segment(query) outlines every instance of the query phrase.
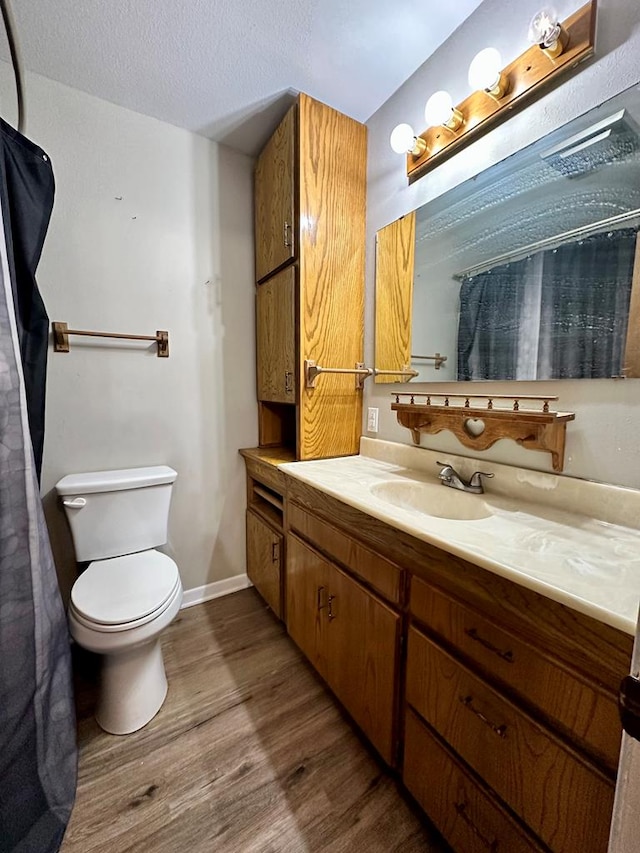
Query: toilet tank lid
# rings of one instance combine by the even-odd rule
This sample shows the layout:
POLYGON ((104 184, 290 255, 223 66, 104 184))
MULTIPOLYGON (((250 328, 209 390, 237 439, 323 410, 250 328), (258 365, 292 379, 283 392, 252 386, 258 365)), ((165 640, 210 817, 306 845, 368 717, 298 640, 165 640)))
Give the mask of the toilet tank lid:
POLYGON ((56 486, 57 494, 62 495, 75 495, 114 491, 173 483, 177 476, 177 472, 168 466, 151 466, 138 468, 91 472, 68 475, 59 480, 56 486))

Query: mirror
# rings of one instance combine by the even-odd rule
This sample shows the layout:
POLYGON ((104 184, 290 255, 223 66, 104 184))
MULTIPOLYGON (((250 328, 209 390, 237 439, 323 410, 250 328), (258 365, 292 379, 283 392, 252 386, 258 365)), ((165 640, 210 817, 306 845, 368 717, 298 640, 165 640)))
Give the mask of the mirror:
POLYGON ((538 380, 566 378, 640 377, 640 90, 634 87, 379 231, 376 246, 376 369, 389 372, 376 376, 376 382, 407 381, 411 370, 418 372, 415 381, 538 380))

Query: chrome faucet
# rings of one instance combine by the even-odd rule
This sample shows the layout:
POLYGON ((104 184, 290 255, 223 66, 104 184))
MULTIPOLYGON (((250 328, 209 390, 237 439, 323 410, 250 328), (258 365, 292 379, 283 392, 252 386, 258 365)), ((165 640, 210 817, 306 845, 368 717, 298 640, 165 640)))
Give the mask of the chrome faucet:
POLYGON ((436 462, 437 465, 443 466, 438 476, 443 485, 466 492, 476 494, 480 494, 484 493, 482 477, 492 478, 495 474, 478 471, 474 473, 467 483, 451 465, 439 462, 436 462))

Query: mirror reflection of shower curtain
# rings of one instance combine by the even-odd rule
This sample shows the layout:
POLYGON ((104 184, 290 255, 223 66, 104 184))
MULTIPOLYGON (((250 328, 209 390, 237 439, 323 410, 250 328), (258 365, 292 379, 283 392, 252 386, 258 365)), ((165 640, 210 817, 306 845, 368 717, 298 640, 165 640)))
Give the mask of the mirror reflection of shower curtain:
POLYGON ((604 378, 621 375, 628 318, 636 238, 634 228, 590 235, 579 241, 542 251, 523 259, 499 266, 463 280, 460 291, 460 309, 458 339, 458 380, 506 379, 604 378))
POLYGON ((68 633, 38 487, 38 475, 31 438, 30 415, 35 414, 36 448, 42 437, 37 416, 44 404, 44 369, 42 349, 46 347, 46 315, 35 284, 34 275, 53 205, 53 177, 50 162, 42 150, 4 123, 0 121, 0 588, 0 848, 3 853, 55 853, 60 847, 75 795, 77 753, 68 633))

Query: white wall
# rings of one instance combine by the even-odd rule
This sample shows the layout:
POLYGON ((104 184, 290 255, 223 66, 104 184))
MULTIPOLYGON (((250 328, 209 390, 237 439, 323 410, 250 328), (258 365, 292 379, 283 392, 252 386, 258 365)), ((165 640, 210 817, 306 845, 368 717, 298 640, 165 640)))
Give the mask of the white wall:
MULTIPOLYGON (((540 6, 540 0, 486 0, 451 37, 369 120, 366 342, 366 363, 373 363, 374 295, 374 234, 379 228, 446 191, 640 80, 640 12, 637 0, 599 0, 596 56, 548 94, 409 187, 406 181, 403 158, 393 153, 388 144, 389 132, 403 120, 422 130, 424 105, 430 93, 446 87, 456 104, 468 95, 467 71, 470 60, 481 47, 493 45, 501 51, 505 65, 527 48, 527 23, 540 6)), ((566 474, 640 488, 640 383, 636 380, 587 380, 538 383, 490 383, 493 393, 559 394, 561 410, 576 412, 576 420, 567 427, 566 474)), ((410 443, 409 432, 397 425, 390 409, 389 386, 375 386, 369 381, 365 394, 365 419, 367 405, 380 407, 380 438, 410 443)), ((490 460, 550 470, 550 455, 523 450, 506 439, 482 455, 490 460)), ((462 447, 450 433, 444 432, 436 436, 423 436, 422 443, 430 448, 469 455, 474 453, 462 447)), ((581 5, 579 0, 563 0, 555 4, 563 19, 581 5)), ((438 384, 438 390, 455 390, 455 386, 438 384)))
MULTIPOLYGON (((76 576, 70 539, 52 490, 59 477, 70 472, 167 463, 179 471, 170 516, 168 552, 175 556, 186 590, 244 572, 244 467, 236 449, 258 443, 254 377, 252 160, 204 138, 116 106, 36 75, 27 75, 27 135, 44 148, 52 159, 57 188, 53 215, 37 277, 51 320, 67 321, 71 327, 146 334, 168 328, 170 335, 170 359, 157 359, 154 346, 72 338, 70 354, 49 354, 46 432, 42 489, 59 572, 66 589, 76 576)), ((12 81, 6 65, 0 80, 4 116, 14 122, 12 81)))

